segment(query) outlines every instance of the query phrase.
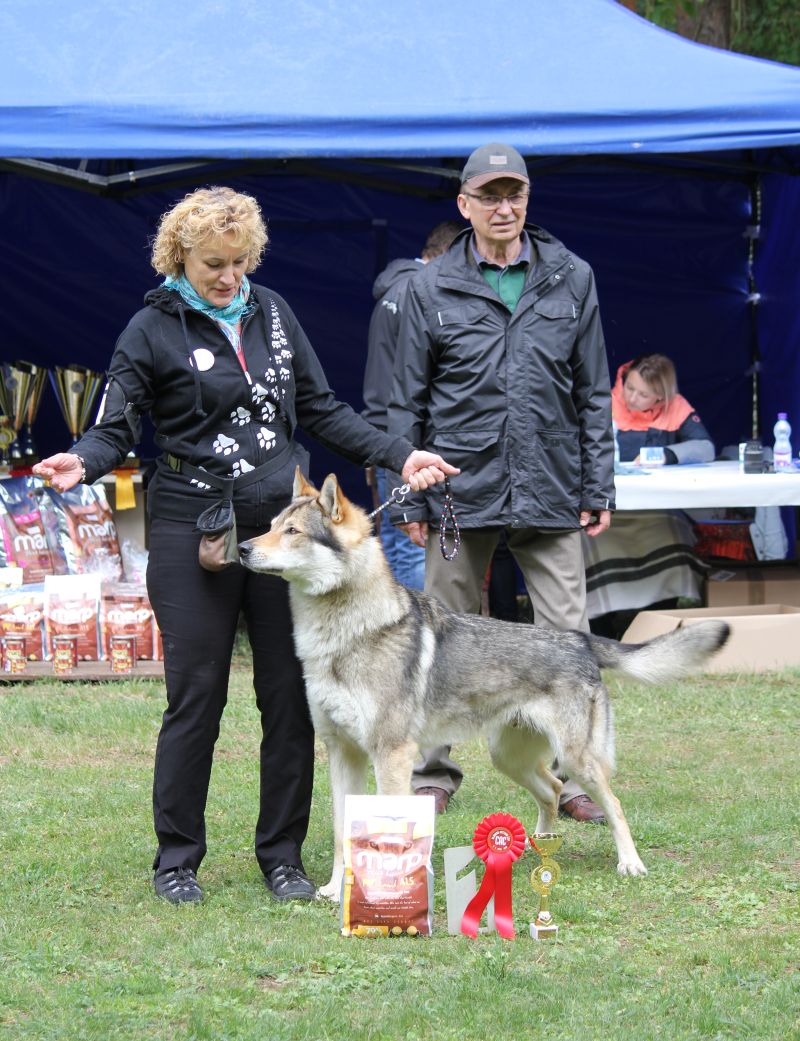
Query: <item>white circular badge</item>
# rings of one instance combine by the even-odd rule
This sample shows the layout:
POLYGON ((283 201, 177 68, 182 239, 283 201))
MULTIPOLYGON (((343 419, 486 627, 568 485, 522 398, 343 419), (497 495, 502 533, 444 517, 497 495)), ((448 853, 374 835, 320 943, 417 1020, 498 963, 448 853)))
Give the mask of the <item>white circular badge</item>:
POLYGON ((193 362, 199 372, 206 371, 212 368, 216 362, 212 352, 205 348, 197 348, 192 354, 193 362))

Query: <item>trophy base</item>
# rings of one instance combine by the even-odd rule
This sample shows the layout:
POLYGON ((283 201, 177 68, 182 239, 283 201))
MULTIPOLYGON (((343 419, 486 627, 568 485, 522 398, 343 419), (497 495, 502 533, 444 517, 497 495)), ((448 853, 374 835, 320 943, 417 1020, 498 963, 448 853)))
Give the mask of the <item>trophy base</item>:
POLYGON ((530 923, 530 934, 533 939, 538 940, 552 940, 557 939, 559 927, 556 925, 538 925, 535 923, 530 923))

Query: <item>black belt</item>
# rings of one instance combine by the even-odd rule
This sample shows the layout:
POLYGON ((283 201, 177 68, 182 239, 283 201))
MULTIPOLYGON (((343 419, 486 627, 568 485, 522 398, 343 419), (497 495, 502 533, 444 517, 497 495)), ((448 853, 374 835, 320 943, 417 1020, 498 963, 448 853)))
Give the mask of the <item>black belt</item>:
POLYGON ((167 464, 173 471, 187 475, 222 492, 224 497, 231 498, 235 488, 244 488, 256 483, 260 480, 284 466, 294 445, 290 442, 268 461, 250 470, 238 477, 223 478, 213 474, 201 467, 197 467, 180 459, 169 453, 164 452, 163 457, 167 464))

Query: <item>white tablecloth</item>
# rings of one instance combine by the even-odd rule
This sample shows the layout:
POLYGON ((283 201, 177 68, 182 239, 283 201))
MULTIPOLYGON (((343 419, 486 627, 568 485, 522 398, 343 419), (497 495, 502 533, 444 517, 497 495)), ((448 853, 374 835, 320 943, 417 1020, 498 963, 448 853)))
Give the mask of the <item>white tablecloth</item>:
POLYGON ((761 474, 743 474, 737 461, 704 464, 670 465, 652 469, 644 473, 629 474, 619 473, 615 475, 616 493, 617 510, 684 509, 726 506, 767 506, 800 505, 800 472, 761 474))

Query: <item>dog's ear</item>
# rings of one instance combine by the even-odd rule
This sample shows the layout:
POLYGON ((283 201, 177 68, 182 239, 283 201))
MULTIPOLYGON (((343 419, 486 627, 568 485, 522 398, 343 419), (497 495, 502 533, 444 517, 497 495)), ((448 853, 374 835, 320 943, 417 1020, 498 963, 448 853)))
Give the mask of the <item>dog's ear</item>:
POLYGON ((328 515, 334 524, 338 524, 344 519, 345 509, 348 501, 339 487, 335 474, 330 474, 326 477, 319 495, 319 503, 324 513, 328 515))
POLYGON ((293 489, 293 497, 298 498, 304 496, 316 496, 318 493, 317 489, 309 482, 302 472, 299 466, 296 466, 293 489))

